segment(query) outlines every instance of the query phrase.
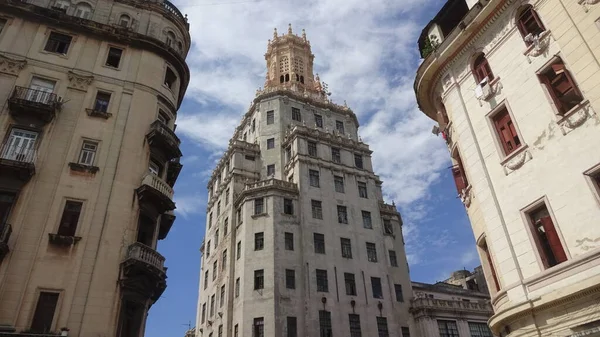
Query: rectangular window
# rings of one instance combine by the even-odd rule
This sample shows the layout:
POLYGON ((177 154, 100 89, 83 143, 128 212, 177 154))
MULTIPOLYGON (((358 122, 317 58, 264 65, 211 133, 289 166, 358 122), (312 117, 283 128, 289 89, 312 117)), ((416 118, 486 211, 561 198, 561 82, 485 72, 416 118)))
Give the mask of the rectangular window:
POLYGON ((328 292, 328 281, 327 270, 317 269, 316 270, 317 290, 319 292, 328 292))
POLYGON ((359 196, 361 198, 368 198, 367 188, 367 184, 364 182, 358 182, 358 186, 359 196))
POLYGON ((371 213, 367 211, 362 211, 363 227, 368 229, 372 229, 372 226, 371 213))
POLYGON ((319 314, 319 315, 320 337, 329 337, 333 336, 332 329, 331 317, 331 313, 329 311, 321 310, 320 309, 319 314))
POLYGON ((274 111, 272 110, 268 111, 267 112, 267 125, 269 125, 274 124, 274 111))
POLYGON ((341 246, 342 257, 352 259, 352 253, 351 244, 351 240, 347 238, 340 238, 341 246))
POLYGON ((387 322, 387 318, 385 317, 379 317, 378 315, 377 320, 378 336, 381 337, 389 337, 388 327, 387 322))
POLYGON ((82 146, 79 159, 79 164, 90 166, 94 165, 94 161, 98 145, 98 143, 97 142, 89 141, 84 141, 82 145, 82 146))
POLYGON ((568 260, 554 224, 547 208, 545 204, 527 213, 528 214, 532 227, 533 235, 537 246, 540 257, 546 269, 549 268, 568 260))
POLYGON ((286 280, 286 288, 289 289, 295 289, 295 270, 291 269, 287 269, 285 270, 286 280))
POLYGON ((313 157, 317 157, 318 154, 317 149, 317 144, 316 142, 308 141, 307 143, 308 155, 313 157))
POLYGON ((390 219, 383 219, 383 224, 384 234, 389 235, 393 235, 394 233, 392 224, 390 219))
POLYGON ((354 154, 355 167, 356 166, 358 168, 363 169, 363 160, 362 156, 358 154, 354 154))
POLYGON ((312 217, 315 219, 323 219, 322 206, 322 202, 320 201, 315 200, 311 200, 312 217))
POLYGON ((505 107, 493 116, 493 122, 500 142, 503 148, 505 156, 513 152, 521 146, 521 142, 517 133, 515 127, 508 110, 505 107))
POLYGON ((254 199, 254 215, 258 215, 263 214, 265 213, 264 208, 264 198, 258 198, 254 199))
POLYGON ((275 140, 274 138, 270 138, 268 139, 267 140, 267 149, 273 149, 275 146, 275 140))
POLYGON ((550 95, 558 111, 558 114, 563 115, 582 102, 584 99, 582 94, 575 83, 572 75, 560 58, 556 58, 554 62, 550 65, 538 75, 539 79, 543 83, 550 95))
POLYGON ((493 337, 493 336, 487 324, 488 323, 468 322, 469 328, 470 333, 471 337, 493 337))
POLYGON ((117 48, 113 47, 109 47, 109 49, 107 57, 105 64, 107 66, 118 68, 119 66, 123 51, 122 49, 117 48))
POLYGON ((217 247, 219 242, 219 230, 218 227, 215 231, 214 238, 215 247, 217 247))
POLYGON ((220 291, 220 307, 223 307, 225 300, 225 285, 222 285, 220 291))
POLYGON ((314 115, 315 123, 316 127, 321 128, 323 128, 323 119, 321 115, 315 114, 314 115))
POLYGON ((367 242, 366 245, 368 261, 371 262, 377 262, 377 256, 376 247, 375 243, 373 243, 367 242))
POLYGON ((228 233, 228 218, 225 218, 224 222, 223 233, 225 237, 228 233))
POLYGON ((297 318, 295 317, 288 316, 287 319, 287 337, 297 337, 297 318))
POLYGON ((222 337, 223 333, 223 325, 221 325, 223 324, 219 325, 218 330, 218 337, 222 337))
POLYGON ((409 327, 401 327, 402 337, 410 337, 410 332, 409 327))
POLYGON ((314 247, 315 253, 320 254, 325 254, 325 247, 324 234, 314 233, 313 237, 314 241, 314 247))
POLYGON ((344 124, 343 121, 336 120, 336 129, 339 133, 344 134, 345 134, 344 124))
POLYGON ((294 200, 290 199, 284 198, 284 214, 292 215, 294 214, 293 201, 294 200))
POLYGON ((210 239, 207 243, 206 247, 206 251, 207 257, 210 257, 211 242, 210 239))
POLYGON ((350 337, 362 337, 361 327, 360 322, 360 316, 357 314, 349 314, 349 319, 350 337))
POLYGON ((292 120, 301 122, 300 121, 302 120, 301 117, 300 109, 292 107, 292 120))
POLYGON ((397 303, 398 302, 404 302, 403 296, 402 287, 400 284, 395 284, 394 286, 396 298, 397 303))
POLYGON ((315 187, 320 187, 320 182, 319 171, 315 170, 309 170, 309 180, 310 186, 315 187))
POLYGON ((105 113, 108 111, 109 101, 110 103, 111 94, 110 93, 98 91, 95 98, 94 106, 93 110, 99 112, 105 113))
POLYGON ((81 212, 83 203, 81 202, 67 200, 65 204, 64 208, 57 234, 63 236, 75 236, 76 229, 81 212))
POLYGON ((393 267, 398 267, 398 265, 396 253, 394 250, 390 250, 388 251, 389 253, 390 265, 393 267))
POLYGON ((236 259, 239 260, 241 256, 241 241, 238 241, 237 244, 237 246, 236 259))
POLYGON ((213 266, 213 275, 212 280, 214 281, 216 279, 218 271, 218 261, 214 261, 213 266))
POLYGON ((219 200, 217 203, 217 214, 219 215, 221 212, 221 203, 219 200))
POLYGON ((237 323, 234 327, 234 337, 239 337, 239 328, 237 323))
POLYGON ((225 270, 227 266, 227 250, 225 249, 222 253, 222 262, 221 267, 222 265, 222 270, 225 270))
POLYGON ((264 321, 263 317, 259 317, 261 318, 254 318, 253 325, 253 336, 251 337, 264 337, 264 321))
POLYGON ((254 290, 264 289, 264 270, 262 269, 258 270, 255 270, 254 273, 254 290))
POLYGON ((210 306, 210 315, 211 317, 214 316, 215 310, 215 300, 216 296, 214 293, 211 297, 210 306))
POLYGON ((341 158, 340 149, 338 148, 332 147, 331 150, 332 161, 335 163, 341 163, 341 158))
POLYGON ((383 297, 381 281, 381 279, 376 277, 371 277, 371 281, 373 298, 382 299, 383 297))
POLYGON ((347 207, 338 205, 337 208, 338 223, 347 224, 348 224, 347 209, 347 207))
POLYGON ((0 233, 2 230, 2 228, 4 224, 8 222, 8 220, 13 204, 15 200, 15 195, 14 193, 6 192, 0 192, 0 233))
POLYGON ((255 132, 256 125, 255 120, 256 119, 253 119, 251 125, 251 132, 255 132))
POLYGON ((165 74, 164 83, 168 88, 172 90, 174 89, 177 78, 177 77, 174 72, 171 68, 167 67, 166 70, 165 74))
POLYGON ((467 178, 466 173, 460 156, 458 153, 454 156, 457 164, 451 167, 452 172, 458 194, 462 195, 469 184, 467 178))
POLYGON ((213 216, 212 211, 209 215, 208 220, 208 228, 210 229, 212 225, 212 218, 213 216))
POLYGON ((285 152, 286 158, 285 156, 286 163, 290 161, 291 161, 292 157, 292 151, 291 146, 287 146, 289 147, 286 147, 285 152))
POLYGON ((236 280, 235 285, 235 297, 238 298, 240 293, 240 279, 239 276, 236 280))
POLYGON ((275 175, 275 165, 273 164, 271 164, 267 166, 267 176, 270 177, 271 177, 275 175))
POLYGON ((208 289, 207 288, 209 281, 209 270, 207 270, 205 271, 204 284, 204 289, 208 289))
POLYGON ((294 238, 293 233, 289 232, 285 232, 284 234, 285 238, 285 250, 288 250, 293 251, 294 249, 294 238))
POLYGON ((255 161, 255 156, 245 155, 245 159, 251 161, 255 161))
POLYGON ((230 189, 228 188, 225 193, 225 205, 228 205, 229 199, 230 189))
POLYGON ((355 279, 355 275, 352 273, 344 273, 344 279, 345 283, 346 295, 352 296, 356 296, 357 294, 355 279))
POLYGON ((259 233, 255 233, 255 251, 262 250, 264 249, 264 232, 257 232, 259 233))
POLYGON ((204 323, 206 318, 206 303, 203 303, 202 306, 201 323, 204 323))
POLYGON ((62 34, 55 32, 51 32, 44 48, 45 51, 66 55, 72 41, 72 37, 68 35, 62 34))
POLYGON ((49 292, 40 292, 38 300, 30 328, 31 332, 42 333, 48 333, 52 331, 52 325, 59 297, 59 293, 49 292))
POLYGON ((500 290, 500 285, 496 274, 494 265, 486 242, 484 240, 481 246, 481 249, 486 258, 488 266, 494 282, 495 290, 498 291, 500 290))
POLYGON ((339 193, 345 193, 344 182, 344 178, 340 176, 334 176, 334 181, 335 191, 339 193))
POLYGON ((437 320, 440 334, 440 337, 460 337, 458 332, 457 325, 455 321, 439 320, 437 320))

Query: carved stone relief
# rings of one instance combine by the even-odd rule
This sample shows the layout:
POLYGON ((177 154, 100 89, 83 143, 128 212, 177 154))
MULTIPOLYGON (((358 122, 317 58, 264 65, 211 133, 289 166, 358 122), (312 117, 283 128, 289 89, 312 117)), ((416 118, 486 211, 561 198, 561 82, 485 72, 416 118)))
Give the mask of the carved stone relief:
POLYGON ((89 86, 92 82, 94 78, 93 76, 88 76, 77 74, 69 70, 68 75, 69 83, 68 88, 69 88, 82 91, 87 91, 89 86))
POLYGON ((586 252, 597 248, 600 247, 600 237, 593 239, 591 239, 587 237, 584 238, 580 240, 576 240, 576 244, 575 248, 578 248, 586 252))
POLYGON ((506 176, 507 175, 521 168, 527 161, 531 160, 532 157, 529 149, 525 148, 526 149, 521 150, 509 160, 504 163, 504 168, 506 176))
POLYGON ((10 58, 4 55, 0 54, 0 72, 3 73, 14 76, 18 76, 19 72, 24 68, 27 62, 26 60, 18 60, 10 58))
POLYGON ((581 126, 589 119, 593 118, 596 114, 592 109, 590 104, 586 104, 577 111, 566 117, 559 122, 559 126, 564 136, 569 133, 575 129, 581 126))

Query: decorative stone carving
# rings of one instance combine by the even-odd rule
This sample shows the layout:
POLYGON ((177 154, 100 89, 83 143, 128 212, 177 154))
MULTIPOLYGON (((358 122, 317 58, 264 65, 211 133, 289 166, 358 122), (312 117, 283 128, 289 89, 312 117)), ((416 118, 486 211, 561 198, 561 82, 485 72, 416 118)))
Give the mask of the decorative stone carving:
POLYGON ((584 101, 586 102, 581 103, 579 109, 564 118, 558 123, 560 127, 564 136, 575 129, 581 126, 589 119, 595 115, 595 113, 592 109, 588 101, 584 101))
POLYGON ((531 57, 537 57, 543 53, 547 50, 550 43, 550 37, 551 35, 549 30, 543 32, 538 36, 528 35, 525 40, 526 42, 530 42, 532 43, 523 54, 527 56, 528 63, 532 63, 531 57))
POLYGON ((18 76, 19 72, 24 68, 27 62, 26 60, 19 60, 13 59, 2 54, 0 54, 0 72, 3 73, 14 76, 18 76))
POLYGON ((468 188, 463 189, 459 195, 459 197, 465 206, 466 207, 468 208, 470 206, 472 198, 472 190, 471 186, 466 187, 468 188))
POLYGON ((69 70, 68 75, 69 83, 68 88, 75 89, 75 90, 84 91, 84 92, 88 90, 88 86, 90 85, 94 78, 93 76, 89 76, 77 74, 69 70))
POLYGON ((593 239, 587 238, 589 237, 586 237, 580 240, 576 240, 576 244, 575 248, 579 248, 584 251, 588 251, 592 249, 594 249, 600 246, 600 237, 593 239))
POLYGON ((600 2, 600 0, 578 0, 578 3, 583 6, 585 12, 587 13, 589 10, 588 6, 596 4, 600 2))
POLYGON ((515 155, 514 155, 508 160, 503 164, 505 171, 507 175, 514 171, 520 169, 526 162, 532 158, 528 148, 525 147, 524 149, 519 149, 515 155))

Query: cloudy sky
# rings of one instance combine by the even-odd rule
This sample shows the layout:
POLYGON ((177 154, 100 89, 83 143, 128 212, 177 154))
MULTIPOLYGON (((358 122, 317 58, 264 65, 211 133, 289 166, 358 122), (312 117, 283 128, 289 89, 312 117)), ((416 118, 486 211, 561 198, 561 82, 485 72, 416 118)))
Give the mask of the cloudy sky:
POLYGON ((177 219, 167 239, 159 243, 159 251, 166 256, 168 269, 168 289, 150 311, 146 333, 148 337, 183 336, 188 323, 195 324, 200 255, 199 250, 205 230, 206 184, 213 167, 226 148, 229 139, 254 96, 255 90, 264 83, 266 68, 264 57, 268 39, 272 37, 274 26, 282 33, 286 32, 288 23, 292 23, 295 34, 305 29, 315 55, 315 70, 329 86, 334 101, 341 103, 345 100, 358 116, 361 126, 358 133, 374 152, 373 159, 374 169, 384 182, 384 193, 388 202, 395 201, 403 215, 406 244, 412 280, 430 282, 445 279, 451 271, 478 265, 473 236, 462 203, 456 197, 456 190, 448 169, 450 162, 444 141, 430 133, 434 123, 417 110, 412 87, 415 72, 420 62, 416 42, 420 31, 442 6, 446 0, 175 0, 178 7, 188 15, 193 45, 187 60, 191 70, 191 82, 177 120, 177 132, 182 140, 184 168, 176 186, 177 219))

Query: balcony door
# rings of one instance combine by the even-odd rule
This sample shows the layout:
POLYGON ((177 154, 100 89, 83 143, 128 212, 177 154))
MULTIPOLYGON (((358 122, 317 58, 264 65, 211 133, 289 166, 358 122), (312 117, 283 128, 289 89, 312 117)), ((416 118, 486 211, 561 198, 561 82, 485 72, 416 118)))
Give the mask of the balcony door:
POLYGON ((23 162, 33 162, 34 157, 35 145, 38 136, 37 132, 13 128, 7 142, 2 149, 1 158, 23 162))
POLYGON ((15 195, 14 193, 4 192, 0 192, 0 237, 2 234, 2 228, 7 221, 15 199, 15 195))
POLYGON ((57 82, 36 77, 33 77, 27 95, 26 100, 46 104, 50 103, 50 100, 56 83, 57 82))

